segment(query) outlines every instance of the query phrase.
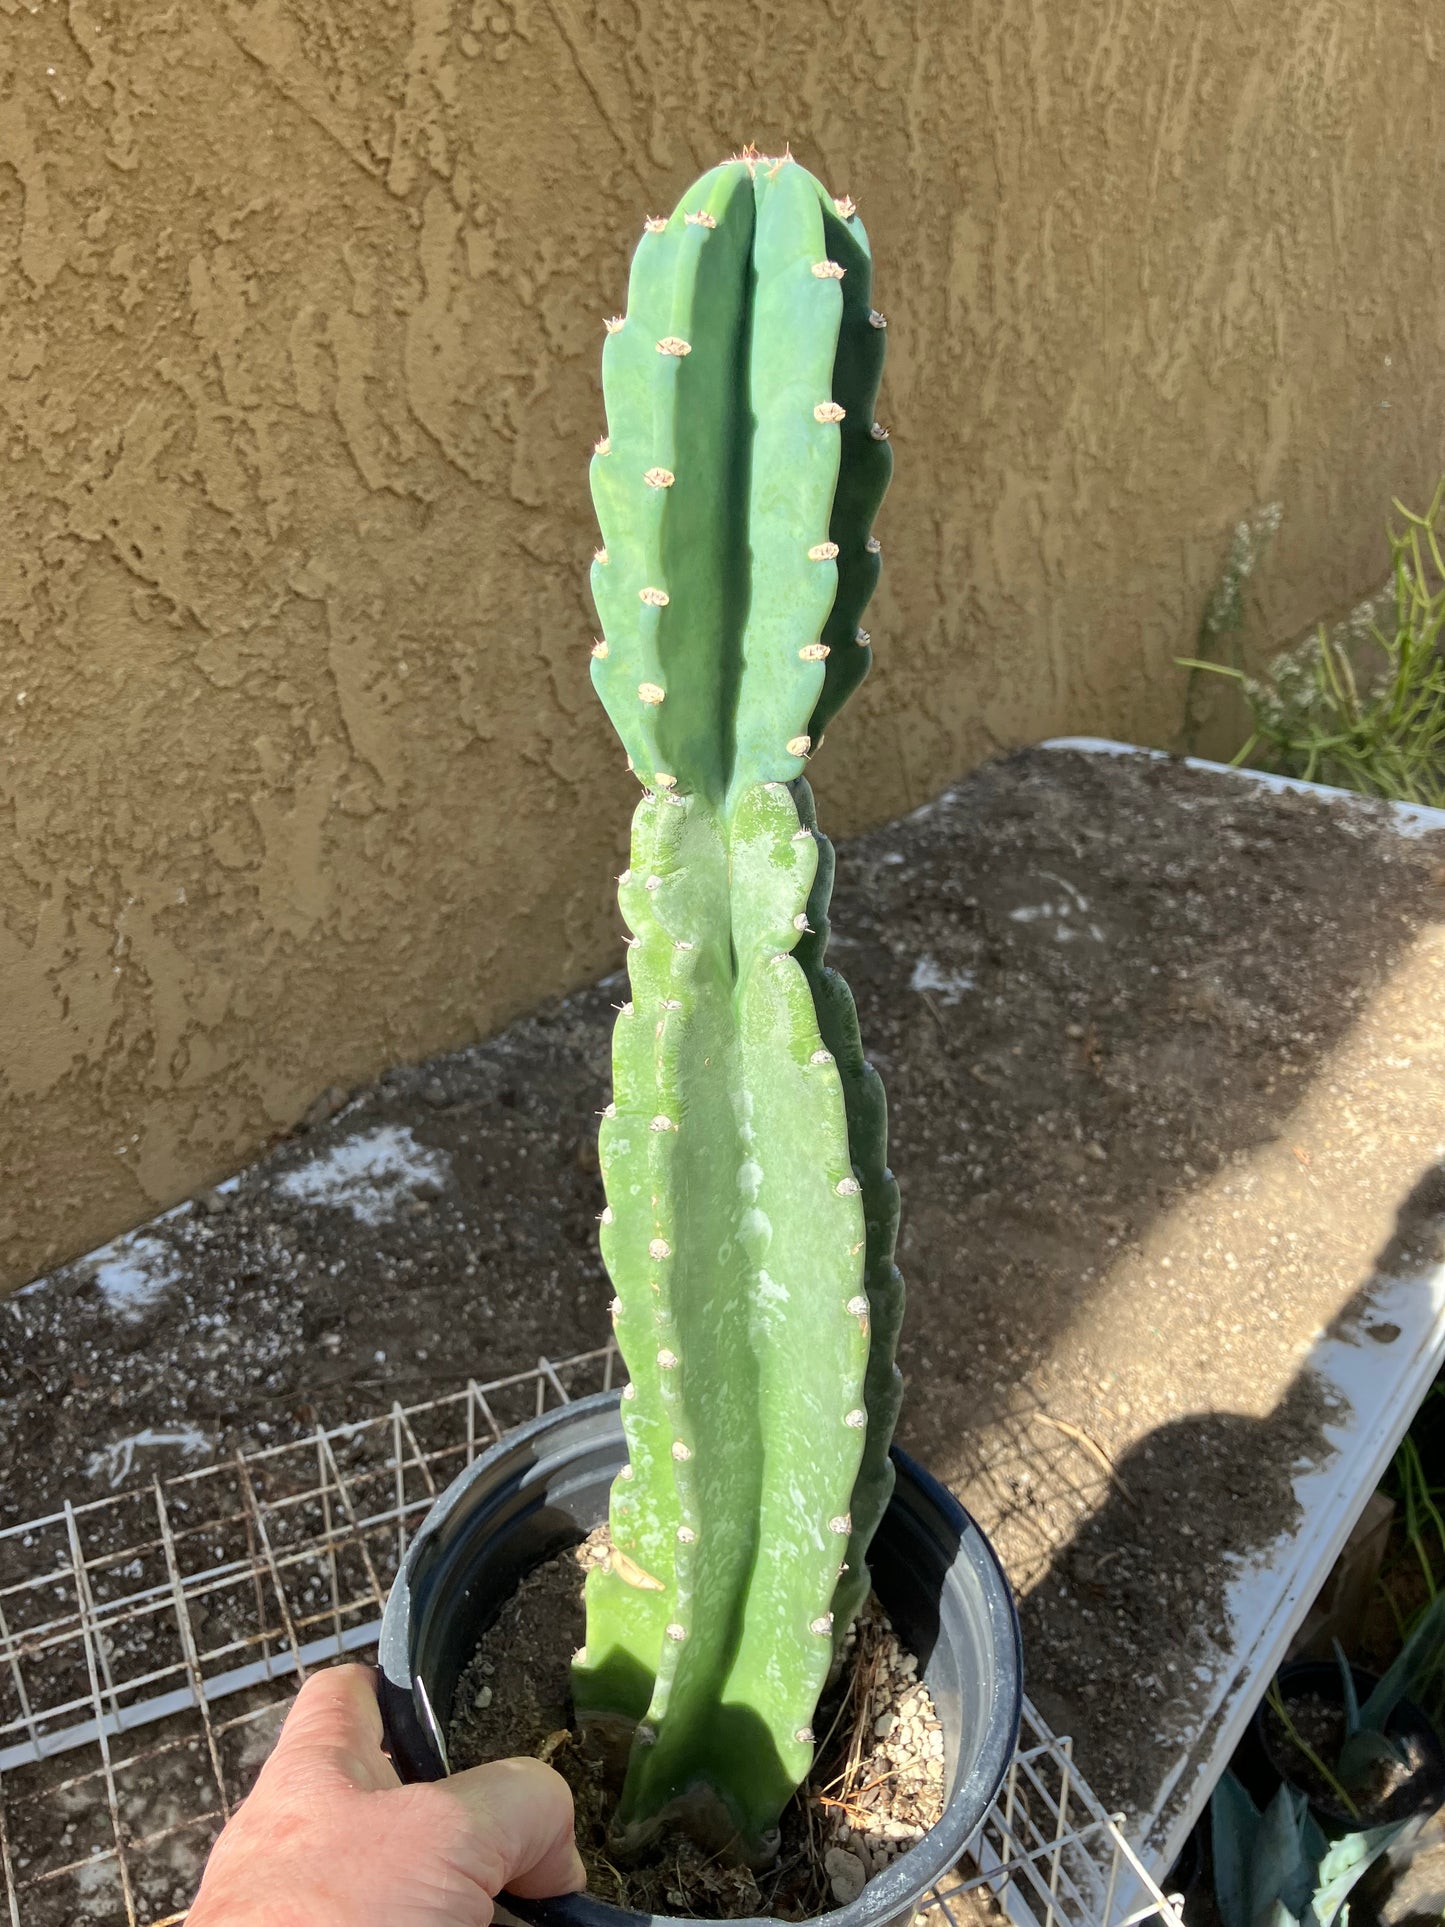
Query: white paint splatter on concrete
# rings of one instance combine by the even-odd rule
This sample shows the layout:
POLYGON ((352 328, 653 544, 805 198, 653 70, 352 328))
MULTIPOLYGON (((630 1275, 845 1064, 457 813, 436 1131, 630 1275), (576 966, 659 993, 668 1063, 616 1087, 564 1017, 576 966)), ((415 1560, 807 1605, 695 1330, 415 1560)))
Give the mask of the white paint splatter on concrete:
MULTIPOLYGON (((18 1298, 40 1294, 61 1278, 90 1277, 114 1307, 135 1318, 181 1275, 176 1254, 155 1233, 158 1226, 194 1211, 189 1199, 157 1215, 144 1227, 97 1248, 69 1264, 63 1265, 20 1288, 11 1297, 18 1298)), ((234 1193, 241 1182, 237 1174, 212 1187, 217 1195, 234 1193)))
POLYGON ((947 1005, 956 1005, 966 993, 976 988, 977 978, 973 971, 966 969, 949 971, 942 968, 935 958, 925 952, 916 962, 910 980, 910 989, 918 993, 928 992, 937 994, 941 1002, 947 1005))
POLYGON ((115 1919, 125 1904, 114 1859, 105 1858, 82 1864, 71 1878, 79 1898, 79 1919, 103 1921, 115 1919))
POLYGON ((450 1163, 443 1153, 420 1144, 407 1126, 385 1125, 349 1137, 307 1163, 277 1179, 276 1190, 298 1200, 349 1210, 359 1221, 375 1226, 390 1221, 421 1183, 429 1186, 446 1182, 450 1163))
POLYGON ((1104 933, 1097 923, 1085 920, 1091 907, 1089 901, 1074 885, 1052 873, 1040 871, 1040 875, 1057 884, 1063 894, 1058 899, 1036 905, 1019 906, 1008 913, 1011 920, 1022 923, 1053 921, 1057 941, 1067 943, 1085 935, 1096 942, 1104 942, 1104 933))
POLYGON ((98 1250, 88 1262, 93 1266, 92 1281, 110 1308, 128 1323, 138 1322, 169 1286, 177 1282, 181 1274, 173 1249, 162 1240, 143 1231, 125 1236, 98 1250))
POLYGON ((163 1449, 178 1451, 186 1456, 204 1455, 210 1451, 210 1437, 194 1426, 188 1424, 166 1429, 148 1428, 107 1445, 86 1458, 86 1476, 93 1479, 104 1477, 110 1489, 116 1489, 129 1478, 133 1470, 137 1451, 163 1449))

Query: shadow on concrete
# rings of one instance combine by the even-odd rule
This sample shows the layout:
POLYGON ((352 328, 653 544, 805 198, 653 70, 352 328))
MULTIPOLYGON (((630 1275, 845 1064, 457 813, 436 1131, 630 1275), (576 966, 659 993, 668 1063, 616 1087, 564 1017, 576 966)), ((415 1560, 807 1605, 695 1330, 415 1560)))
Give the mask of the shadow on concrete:
MULTIPOLYGON (((901 1260, 911 1293, 901 1357, 909 1388, 901 1439, 924 1463, 951 1472, 963 1435, 984 1436, 1041 1364, 1056 1365, 1114 1265, 1212 1174, 1278 1140, 1306 1088, 1438 906, 1431 858, 1364 818, 1166 764, 1031 750, 994 763, 917 815, 841 850, 831 957, 854 984, 866 1043, 891 1089, 894 1164, 905 1190, 901 1260)), ((390 1073, 371 1088, 317 1106, 312 1127, 215 1192, 146 1229, 103 1262, 82 1261, 0 1308, 0 1453, 7 1466, 2 1516, 21 1519, 86 1490, 87 1467, 109 1443, 131 1442, 140 1474, 179 1469, 190 1445, 134 1443, 192 1426, 205 1452, 257 1446, 500 1373, 595 1346, 606 1334, 609 1291, 597 1254, 595 1116, 608 1097, 608 1034, 621 987, 612 980, 544 1009, 488 1042, 390 1073)), ((1198 1451, 1230 1460, 1227 1428, 1198 1451)), ((1047 1558, 1060 1532, 1045 1520, 1035 1555, 1047 1558)))
MULTIPOLYGON (((1339 1388, 1352 1385, 1361 1399, 1356 1421, 1388 1410, 1387 1376, 1392 1383, 1407 1360, 1386 1356, 1438 1317, 1445 1250, 1445 1163, 1435 1163, 1419 1177, 1400 1206, 1395 1232, 1379 1253, 1372 1274, 1323 1333, 1274 1410, 1263 1419, 1226 1412, 1193 1414, 1151 1431, 1118 1461, 1097 1508, 1061 1548, 1020 1604, 1030 1690, 1051 1724, 1074 1735, 1084 1772, 1106 1803, 1135 1814, 1152 1807, 1162 1776, 1190 1755, 1169 1805, 1174 1819, 1152 1837, 1157 1873, 1169 1866, 1183 1841, 1179 1806, 1199 1784, 1197 1766, 1223 1723, 1253 1710, 1273 1674, 1264 1661, 1246 1686, 1228 1690, 1242 1651, 1262 1628, 1236 1606, 1247 1556, 1269 1557, 1270 1546, 1235 1538, 1212 1544, 1199 1531, 1221 1500, 1244 1520, 1255 1518, 1263 1488, 1280 1494, 1279 1531, 1294 1537, 1302 1520, 1290 1488, 1303 1476, 1310 1505, 1308 1532, 1319 1539, 1343 1535, 1370 1490, 1333 1489, 1341 1467, 1324 1427, 1339 1428, 1353 1417, 1339 1388), (1300 1458, 1300 1442, 1312 1435, 1317 1449, 1300 1458)), ((1296 1623, 1312 1603, 1308 1591, 1293 1601, 1296 1623)), ((1394 1428, 1402 1432, 1412 1413, 1406 1405, 1393 1414, 1394 1428)), ((1291 1562, 1287 1550, 1274 1548, 1281 1568, 1291 1562)))

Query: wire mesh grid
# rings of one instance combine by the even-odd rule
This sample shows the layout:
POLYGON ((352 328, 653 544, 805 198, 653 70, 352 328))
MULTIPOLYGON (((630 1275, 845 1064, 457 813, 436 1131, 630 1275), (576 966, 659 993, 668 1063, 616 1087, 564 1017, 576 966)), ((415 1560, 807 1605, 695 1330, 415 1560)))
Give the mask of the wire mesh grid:
MULTIPOLYGON (((210 1845, 268 1753, 295 1681, 313 1667, 375 1648, 385 1596, 415 1527, 454 1475, 511 1426, 613 1382, 617 1353, 609 1346, 383 1414, 139 1485, 0 1531, 0 1866, 9 1927, 72 1927, 77 1921, 171 1927, 184 1920, 210 1845)), ((1121 1833, 1076 1771, 1070 1751, 1027 1705, 1021 1744, 1002 1793, 966 1861, 927 1903, 938 1927, 960 1927, 986 1896, 1039 1927, 1123 1927, 1152 1915, 1182 1927, 1121 1833)))

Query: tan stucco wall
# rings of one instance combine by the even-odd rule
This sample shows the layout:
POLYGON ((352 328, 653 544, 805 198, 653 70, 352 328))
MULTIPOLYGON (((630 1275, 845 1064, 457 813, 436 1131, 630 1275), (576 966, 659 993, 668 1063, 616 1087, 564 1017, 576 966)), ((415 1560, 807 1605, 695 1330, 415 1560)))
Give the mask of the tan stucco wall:
POLYGON ((639 222, 741 138, 794 150, 863 205, 891 323, 886 399, 899 465, 883 528, 889 570, 874 620, 881 667, 816 772, 831 825, 846 830, 916 803, 992 748, 1067 728, 1168 741, 1181 717, 1174 654, 1188 650, 1238 516, 1277 500, 1284 523, 1256 588, 1260 631, 1286 632, 1370 589, 1383 573, 1382 515, 1391 490, 1424 495, 1440 458, 1445 326, 1431 226, 1445 190, 1439 39, 1415 0, 865 0, 751 9, 703 0, 0 0, 0 1282, 17 1282, 236 1166, 331 1085, 472 1037, 619 955, 608 886, 630 793, 588 682, 586 452, 599 424, 597 353, 639 222))

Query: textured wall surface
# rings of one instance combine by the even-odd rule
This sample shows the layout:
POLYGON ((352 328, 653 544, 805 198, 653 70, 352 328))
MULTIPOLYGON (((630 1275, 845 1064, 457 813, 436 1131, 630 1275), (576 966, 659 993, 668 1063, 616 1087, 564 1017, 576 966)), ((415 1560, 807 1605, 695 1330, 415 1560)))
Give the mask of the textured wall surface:
POLYGON ((618 306, 637 225, 740 139, 794 151, 863 207, 891 325, 885 397, 899 468, 882 526, 889 572, 873 621, 881 665, 815 772, 831 827, 852 828, 915 804, 990 749, 1067 728, 1168 741, 1181 719, 1179 674, 1237 518, 1278 502, 1282 528, 1252 590, 1260 633, 1286 632, 1363 594, 1384 572, 1381 520, 1391 491, 1424 497, 1440 457, 1445 317, 1427 234, 1445 188, 1440 48, 1414 0, 936 0, 751 7, 687 0, 0 0, 0 1282, 17 1282, 221 1174, 294 1121, 321 1088, 474 1036, 619 956, 610 885, 630 791, 588 683, 586 453, 597 430, 600 317, 618 306))

